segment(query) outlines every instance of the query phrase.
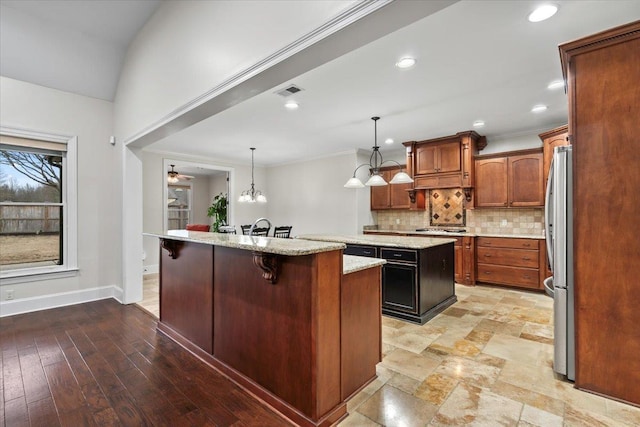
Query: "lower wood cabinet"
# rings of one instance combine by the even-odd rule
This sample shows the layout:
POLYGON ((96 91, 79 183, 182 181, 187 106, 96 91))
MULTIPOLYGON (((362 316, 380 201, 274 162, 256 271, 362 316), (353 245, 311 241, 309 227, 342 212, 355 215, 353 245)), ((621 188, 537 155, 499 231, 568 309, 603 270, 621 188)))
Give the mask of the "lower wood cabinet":
POLYGON ((542 282, 546 274, 546 258, 544 240, 540 239, 484 237, 477 237, 476 242, 476 260, 477 270, 476 279, 480 282, 492 283, 531 289, 543 289, 542 282))

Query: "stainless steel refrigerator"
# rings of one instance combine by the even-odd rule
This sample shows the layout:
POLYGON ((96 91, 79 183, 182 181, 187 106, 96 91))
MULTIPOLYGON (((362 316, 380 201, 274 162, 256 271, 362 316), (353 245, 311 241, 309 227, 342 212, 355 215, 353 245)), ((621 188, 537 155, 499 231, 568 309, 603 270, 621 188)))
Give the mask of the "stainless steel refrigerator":
POLYGON ((560 374, 566 375, 569 380, 575 380, 575 338, 574 305, 573 256, 573 236, 572 203, 573 192, 572 179, 572 146, 555 147, 548 178, 545 205, 545 231, 548 261, 553 275, 544 280, 545 292, 554 299, 554 371, 560 374))

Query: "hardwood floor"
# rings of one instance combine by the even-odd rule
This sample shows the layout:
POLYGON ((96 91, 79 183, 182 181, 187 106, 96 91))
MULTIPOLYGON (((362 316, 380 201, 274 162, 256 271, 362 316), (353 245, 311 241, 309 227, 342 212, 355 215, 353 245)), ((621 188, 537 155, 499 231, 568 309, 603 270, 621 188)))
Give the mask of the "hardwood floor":
POLYGON ((282 426, 290 424, 235 385, 156 330, 156 319, 134 305, 123 305, 109 299, 84 304, 8 317, 0 318, 0 426, 150 426, 282 426))

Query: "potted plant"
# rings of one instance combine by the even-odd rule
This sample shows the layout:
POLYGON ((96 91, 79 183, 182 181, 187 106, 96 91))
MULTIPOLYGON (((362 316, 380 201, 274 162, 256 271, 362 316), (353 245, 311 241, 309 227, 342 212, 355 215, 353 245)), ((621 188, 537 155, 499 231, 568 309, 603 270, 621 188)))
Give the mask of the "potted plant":
POLYGON ((207 217, 213 217, 214 219, 211 229, 212 232, 219 232, 219 227, 226 225, 227 221, 227 217, 228 201, 226 194, 220 193, 219 195, 215 196, 211 205, 208 209, 207 217))

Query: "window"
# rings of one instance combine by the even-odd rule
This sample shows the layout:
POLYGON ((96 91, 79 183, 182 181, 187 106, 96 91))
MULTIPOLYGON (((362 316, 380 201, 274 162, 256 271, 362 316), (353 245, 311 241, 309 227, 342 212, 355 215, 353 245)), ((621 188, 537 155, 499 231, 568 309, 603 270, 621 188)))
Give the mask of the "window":
POLYGON ((64 137, 0 128, 0 247, 0 278, 10 278, 75 270, 77 266, 76 243, 75 156, 75 138, 64 137))
POLYGON ((191 185, 173 185, 169 184, 167 190, 168 197, 167 204, 167 227, 169 230, 180 229, 185 229, 187 224, 191 221, 191 194, 192 190, 191 185))

